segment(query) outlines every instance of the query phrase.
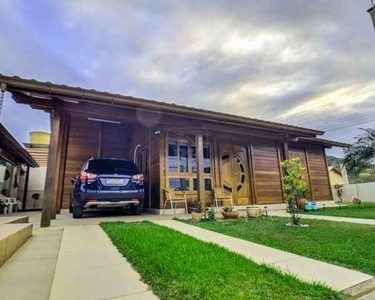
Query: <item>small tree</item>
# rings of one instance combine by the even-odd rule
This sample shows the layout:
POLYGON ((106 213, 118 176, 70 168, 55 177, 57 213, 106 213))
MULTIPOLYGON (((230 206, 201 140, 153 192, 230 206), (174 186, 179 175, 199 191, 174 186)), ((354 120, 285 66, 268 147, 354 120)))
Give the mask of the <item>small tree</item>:
POLYGON ((300 158, 297 157, 281 162, 281 166, 284 168, 285 174, 282 178, 283 187, 284 195, 284 200, 287 204, 287 209, 290 214, 291 218, 291 225, 299 225, 298 208, 298 199, 305 197, 307 192, 307 186, 304 180, 304 176, 303 175, 305 168, 300 162, 300 158))

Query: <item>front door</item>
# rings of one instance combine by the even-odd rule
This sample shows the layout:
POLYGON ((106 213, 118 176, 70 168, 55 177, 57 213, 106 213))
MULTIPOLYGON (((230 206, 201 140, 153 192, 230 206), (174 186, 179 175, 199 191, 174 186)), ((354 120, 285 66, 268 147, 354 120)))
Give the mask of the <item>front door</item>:
POLYGON ((250 196, 248 164, 245 147, 227 144, 220 144, 219 148, 220 150, 220 160, 221 182, 221 187, 228 191, 232 193, 234 205, 247 205, 251 203, 250 196))

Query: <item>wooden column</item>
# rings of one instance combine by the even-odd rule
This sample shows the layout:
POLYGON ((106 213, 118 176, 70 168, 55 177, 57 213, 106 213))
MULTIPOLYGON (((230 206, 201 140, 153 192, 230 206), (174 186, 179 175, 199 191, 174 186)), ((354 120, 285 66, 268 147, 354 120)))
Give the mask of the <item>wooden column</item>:
POLYGON ((49 151, 46 174, 45 187, 44 197, 42 207, 41 227, 50 227, 51 218, 55 216, 56 212, 56 206, 57 184, 58 180, 55 180, 58 175, 58 173, 56 169, 58 165, 58 157, 60 140, 61 124, 61 103, 57 102, 56 101, 53 113, 51 117, 51 136, 50 140, 49 151))
POLYGON ((66 113, 62 113, 61 135, 62 134, 60 141, 61 139, 61 151, 60 160, 59 173, 57 187, 57 194, 56 199, 57 203, 56 208, 56 213, 59 214, 61 210, 62 206, 62 202, 64 186, 64 179, 66 160, 67 148, 69 133, 70 120, 70 116, 66 113))
POLYGON ((205 211, 206 205, 205 200, 205 196, 204 175, 204 168, 203 147, 203 135, 201 134, 196 134, 196 145, 197 165, 197 177, 198 199, 202 204, 202 208, 204 213, 205 211))

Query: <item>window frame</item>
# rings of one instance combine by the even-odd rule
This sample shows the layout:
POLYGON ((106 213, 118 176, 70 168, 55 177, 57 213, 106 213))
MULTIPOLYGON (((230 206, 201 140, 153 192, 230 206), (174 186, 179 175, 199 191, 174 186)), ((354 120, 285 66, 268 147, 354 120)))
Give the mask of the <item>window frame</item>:
MULTIPOLYGON (((170 178, 185 178, 189 180, 189 190, 184 191, 184 193, 189 194, 197 194, 198 191, 193 190, 194 179, 197 178, 197 173, 194 173, 192 169, 193 165, 192 160, 192 146, 195 146, 196 144, 190 140, 185 138, 175 138, 171 137, 166 139, 166 160, 165 162, 166 186, 170 188, 169 182, 170 178), (177 172, 169 172, 169 142, 177 142, 177 172), (188 148, 188 155, 187 160, 188 168, 188 172, 180 172, 180 144, 187 144, 188 148)), ((214 167, 213 148, 213 144, 210 140, 206 140, 203 144, 209 146, 210 164, 210 173, 204 173, 204 179, 210 179, 212 189, 214 188, 214 167)), ((206 190, 205 189, 205 193, 210 194, 212 193, 212 190, 206 190)), ((176 190, 177 193, 182 193, 182 191, 176 190)))

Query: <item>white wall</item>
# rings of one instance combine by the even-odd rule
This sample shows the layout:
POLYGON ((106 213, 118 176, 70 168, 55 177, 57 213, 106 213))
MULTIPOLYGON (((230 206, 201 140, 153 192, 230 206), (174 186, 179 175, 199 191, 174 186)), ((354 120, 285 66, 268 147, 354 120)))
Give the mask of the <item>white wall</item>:
MULTIPOLYGON (((40 167, 38 168, 30 168, 28 188, 26 200, 26 205, 25 209, 41 209, 44 195, 44 189, 46 173, 46 167, 40 167), (33 199, 32 196, 34 194, 39 194, 39 199, 37 200, 33 199)), ((22 184, 20 184, 20 188, 18 192, 18 199, 21 200, 23 199, 24 189, 24 184, 26 177, 26 173, 22 178, 22 184)))
MULTIPOLYGON (((343 190, 343 201, 347 202, 351 201, 353 197, 358 197, 361 201, 366 202, 375 202, 375 182, 369 182, 371 183, 350 184, 344 185, 343 190)), ((334 199, 335 201, 339 201, 336 190, 333 187, 333 191, 334 199)))

